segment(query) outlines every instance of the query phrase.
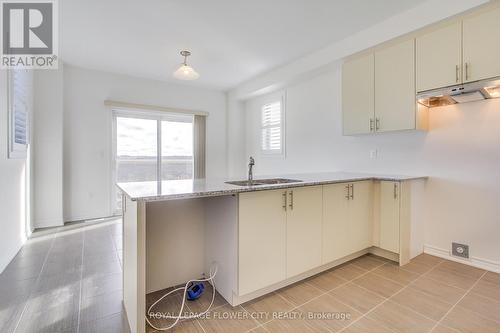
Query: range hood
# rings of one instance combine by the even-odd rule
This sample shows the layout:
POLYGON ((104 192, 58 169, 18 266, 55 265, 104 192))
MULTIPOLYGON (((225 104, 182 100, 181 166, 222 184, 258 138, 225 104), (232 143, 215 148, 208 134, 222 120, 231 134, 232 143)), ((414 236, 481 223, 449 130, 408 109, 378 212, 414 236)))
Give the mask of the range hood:
POLYGON ((464 84, 421 92, 417 94, 417 102, 427 107, 435 107, 455 104, 475 101, 494 98, 500 98, 500 77, 477 81, 464 84))

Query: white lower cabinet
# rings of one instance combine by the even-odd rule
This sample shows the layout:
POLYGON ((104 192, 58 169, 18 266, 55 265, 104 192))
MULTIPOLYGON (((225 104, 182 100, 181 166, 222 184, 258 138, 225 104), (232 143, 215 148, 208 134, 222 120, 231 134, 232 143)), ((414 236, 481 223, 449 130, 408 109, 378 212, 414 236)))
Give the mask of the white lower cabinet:
POLYGON ((240 194, 239 201, 239 295, 246 294, 252 292, 315 268, 321 265, 322 199, 322 186, 296 188, 285 190, 259 191, 240 194))
POLYGON ((240 296, 249 293, 286 279, 286 213, 285 206, 286 190, 273 190, 243 193, 239 195, 239 249, 238 256, 239 260, 238 267, 239 284, 238 289, 240 296))
POLYGON ((323 250, 322 263, 325 264, 361 250, 368 248, 372 245, 373 188, 372 181, 364 181, 345 184, 341 184, 325 185, 323 191, 323 227, 322 246, 323 250))
POLYGON ((322 186, 312 186, 293 189, 288 191, 287 223, 286 224, 286 241, 287 247, 286 256, 287 260, 286 277, 292 277, 321 265, 321 261, 322 215, 322 186))
POLYGON ((259 290, 279 283, 375 245, 393 253, 400 254, 400 234, 406 234, 400 231, 400 213, 408 211, 401 208, 401 196, 400 182, 383 181, 375 183, 370 180, 319 186, 309 186, 279 190, 267 190, 243 193, 239 194, 238 249, 238 296, 248 295, 259 290))
POLYGON ((373 244, 373 181, 363 181, 361 182, 356 182, 351 184, 351 198, 349 201, 349 224, 348 233, 351 244, 350 248, 351 250, 349 254, 371 247, 373 244))
POLYGON ((400 182, 382 181, 380 184, 380 242, 379 247, 385 250, 395 253, 400 253, 400 182))
POLYGON ((349 229, 349 184, 333 184, 323 186, 323 214, 322 259, 323 264, 336 260, 348 254, 349 250, 349 241, 345 235, 344 231, 349 229))

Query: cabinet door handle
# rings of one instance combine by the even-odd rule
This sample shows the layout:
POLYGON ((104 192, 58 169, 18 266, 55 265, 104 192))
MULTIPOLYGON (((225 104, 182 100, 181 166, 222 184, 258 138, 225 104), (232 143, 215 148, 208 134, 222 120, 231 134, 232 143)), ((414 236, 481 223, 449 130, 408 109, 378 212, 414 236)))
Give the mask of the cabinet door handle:
POLYGON ((376 119, 375 126, 376 131, 378 131, 380 128, 380 118, 377 117, 376 119))
POLYGON ((394 199, 397 199, 397 183, 394 183, 394 199))
POLYGON ((292 211, 293 209, 294 204, 293 191, 290 191, 290 204, 289 206, 292 211))
POLYGON ((354 184, 352 184, 350 185, 351 189, 350 197, 353 201, 354 199, 354 184))
POLYGON ((344 187, 347 189, 347 195, 345 196, 347 200, 350 200, 350 186, 349 184, 344 187))
POLYGON ((465 72, 466 80, 470 79, 469 78, 469 65, 467 61, 465 64, 465 72))
POLYGON ((373 118, 370 118, 369 123, 370 132, 373 132, 374 130, 374 122, 373 118))
POLYGON ((456 81, 458 84, 459 80, 459 67, 460 69, 459 65, 456 65, 456 81))
POLYGON ((286 212, 287 208, 287 193, 286 191, 282 193, 283 200, 283 204, 282 209, 283 207, 286 212))

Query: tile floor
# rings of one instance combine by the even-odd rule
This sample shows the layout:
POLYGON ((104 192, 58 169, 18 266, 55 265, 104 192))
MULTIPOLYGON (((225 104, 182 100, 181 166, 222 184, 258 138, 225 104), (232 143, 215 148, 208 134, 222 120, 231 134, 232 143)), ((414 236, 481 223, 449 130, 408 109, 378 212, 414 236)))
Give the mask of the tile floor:
MULTIPOLYGON (((382 258, 368 255, 258 299, 233 308, 218 294, 213 309, 205 318, 180 322, 171 332, 258 332, 350 332, 354 333, 401 332, 433 332, 437 333, 470 332, 500 332, 500 275, 427 255, 421 255, 405 266, 400 267, 382 258)), ((130 332, 122 310, 121 259, 121 225, 118 220, 107 223, 33 239, 27 243, 13 261, 0 276, 0 332, 130 332)), ((178 312, 181 296, 177 293, 159 304, 156 310, 162 312, 178 312)), ((211 300, 210 286, 200 300, 187 303, 186 312, 203 311, 211 300)), ((164 291, 148 294, 147 305, 152 304, 164 291)), ((169 321, 151 320, 154 325, 168 325, 169 321)), ((155 332, 153 328, 147 327, 147 332, 155 332)))
POLYGON ((122 308, 121 223, 119 219, 102 224, 35 238, 29 241, 21 250, 0 276, 0 332, 4 333, 45 332, 49 333, 64 332, 129 332, 122 308))
MULTIPOLYGON (((437 333, 500 332, 500 275, 424 254, 413 259, 409 264, 402 267, 382 258, 370 255, 362 257, 338 267, 240 306, 232 308, 218 295, 213 309, 206 318, 184 321, 176 326, 174 332, 258 332, 308 332, 393 333, 432 332, 437 333)), ((162 313, 177 314, 180 307, 181 294, 177 294, 171 299, 160 303, 154 310, 162 313)), ((202 297, 201 303, 187 302, 186 313, 202 311, 211 299, 211 288, 202 297)), ((147 296, 148 306, 166 292, 160 291, 147 296)), ((172 321, 152 320, 153 325, 168 326, 172 321)), ((146 328, 147 333, 157 332, 150 327, 146 328)))

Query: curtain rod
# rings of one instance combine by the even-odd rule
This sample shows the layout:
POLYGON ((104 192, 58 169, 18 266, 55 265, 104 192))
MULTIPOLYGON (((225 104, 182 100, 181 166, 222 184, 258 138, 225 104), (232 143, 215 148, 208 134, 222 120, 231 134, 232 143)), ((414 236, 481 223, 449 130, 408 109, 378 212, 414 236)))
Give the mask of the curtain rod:
POLYGON ((149 110, 154 111, 160 111, 181 114, 188 114, 193 115, 208 116, 210 113, 203 111, 198 111, 181 109, 158 106, 142 104, 137 104, 125 102, 116 101, 112 100, 105 100, 103 105, 107 106, 120 108, 149 110))

